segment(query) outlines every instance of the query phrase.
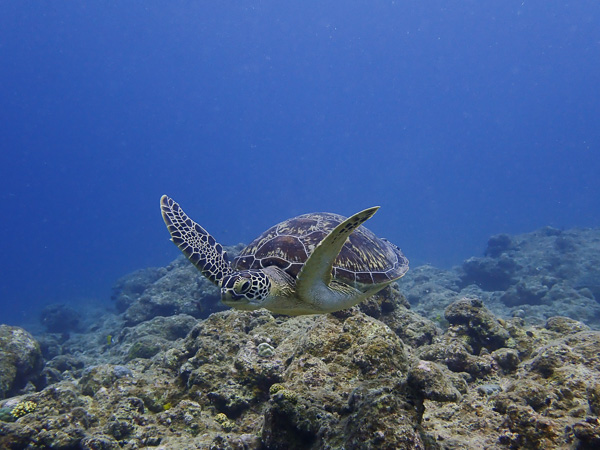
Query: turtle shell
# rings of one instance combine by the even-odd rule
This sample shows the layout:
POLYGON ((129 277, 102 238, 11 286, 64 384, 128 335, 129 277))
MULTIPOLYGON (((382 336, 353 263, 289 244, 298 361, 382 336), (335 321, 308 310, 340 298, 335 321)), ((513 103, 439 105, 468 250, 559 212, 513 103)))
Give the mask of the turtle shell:
MULTIPOLYGON (((286 220, 270 228, 246 247, 233 262, 234 271, 264 268, 270 266, 277 266, 295 278, 314 249, 345 217, 330 213, 310 213, 286 220)), ((360 226, 350 235, 335 261, 332 274, 335 279, 356 287, 385 283, 402 276, 408 269, 408 261, 399 248, 385 239, 379 238, 364 226, 360 226)))

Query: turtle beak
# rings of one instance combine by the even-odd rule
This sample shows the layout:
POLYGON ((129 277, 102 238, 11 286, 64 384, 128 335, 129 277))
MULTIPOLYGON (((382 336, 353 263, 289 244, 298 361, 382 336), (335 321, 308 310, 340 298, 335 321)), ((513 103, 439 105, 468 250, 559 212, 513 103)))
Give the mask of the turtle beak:
POLYGON ((245 296, 244 295, 236 294, 234 290, 230 288, 224 287, 225 288, 221 288, 221 300, 226 304, 233 304, 241 302, 245 300, 247 300, 245 296))
POLYGON ((235 309, 249 311, 255 310, 260 308, 260 306, 252 302, 246 296, 237 294, 231 289, 225 288, 221 288, 221 302, 227 306, 231 307, 235 309))

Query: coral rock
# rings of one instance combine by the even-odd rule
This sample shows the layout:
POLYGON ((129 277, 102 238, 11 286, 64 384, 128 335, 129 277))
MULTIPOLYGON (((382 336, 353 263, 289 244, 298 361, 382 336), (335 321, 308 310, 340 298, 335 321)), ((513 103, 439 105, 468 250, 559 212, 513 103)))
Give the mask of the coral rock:
POLYGON ((4 325, 0 325, 0 399, 15 393, 19 389, 24 387, 30 379, 38 375, 42 368, 42 357, 40 347, 37 341, 26 331, 22 328, 4 325))

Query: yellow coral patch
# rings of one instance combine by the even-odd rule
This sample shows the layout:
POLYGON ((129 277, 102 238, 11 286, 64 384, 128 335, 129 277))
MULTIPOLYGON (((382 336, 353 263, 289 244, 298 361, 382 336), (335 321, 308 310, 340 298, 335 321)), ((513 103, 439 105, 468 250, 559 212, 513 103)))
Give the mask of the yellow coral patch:
POLYGON ((34 411, 37 407, 37 403, 30 401, 19 402, 12 410, 11 413, 15 418, 19 418, 34 411))

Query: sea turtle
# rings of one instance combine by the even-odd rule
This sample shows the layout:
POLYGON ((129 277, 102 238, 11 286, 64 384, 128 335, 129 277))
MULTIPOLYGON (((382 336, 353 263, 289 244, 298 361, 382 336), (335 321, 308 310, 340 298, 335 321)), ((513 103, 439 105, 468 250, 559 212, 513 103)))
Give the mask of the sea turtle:
POLYGON ((221 299, 224 304, 243 311, 265 308, 275 313, 294 315, 326 313, 348 308, 368 298, 404 275, 408 269, 408 261, 399 248, 385 239, 378 238, 361 224, 373 216, 379 207, 373 207, 357 213, 349 218, 329 213, 310 213, 286 220, 270 228, 251 243, 230 263, 223 248, 206 230, 189 218, 175 201, 165 195, 161 199, 162 216, 171 235, 171 239, 202 274, 221 289, 221 299))

